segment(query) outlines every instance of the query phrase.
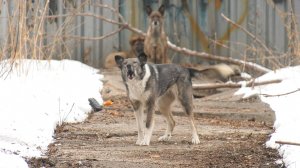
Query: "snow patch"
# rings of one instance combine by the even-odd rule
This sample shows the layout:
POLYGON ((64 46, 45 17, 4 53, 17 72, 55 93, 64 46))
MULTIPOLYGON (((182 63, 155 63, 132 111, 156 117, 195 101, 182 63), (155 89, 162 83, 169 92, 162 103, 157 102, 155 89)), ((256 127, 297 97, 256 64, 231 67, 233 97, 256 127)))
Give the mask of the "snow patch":
POLYGON ((43 155, 47 149, 48 144, 53 142, 53 135, 56 125, 65 122, 78 122, 83 121, 91 110, 88 99, 93 97, 102 105, 102 98, 100 94, 102 87, 102 83, 100 80, 103 76, 98 73, 98 70, 83 64, 77 61, 67 60, 58 61, 22 60, 15 62, 13 67, 9 64, 8 60, 0 61, 0 103, 0 161, 1 159, 0 167, 7 167, 1 165, 9 165, 9 167, 27 167, 19 160, 23 157, 39 157, 43 155), (2 162, 4 160, 7 162, 2 162))

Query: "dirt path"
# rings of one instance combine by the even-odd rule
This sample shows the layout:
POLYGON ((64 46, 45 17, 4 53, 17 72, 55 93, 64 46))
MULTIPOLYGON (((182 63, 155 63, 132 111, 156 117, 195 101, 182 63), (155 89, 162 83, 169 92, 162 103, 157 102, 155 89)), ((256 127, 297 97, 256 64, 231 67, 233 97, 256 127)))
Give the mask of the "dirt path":
POLYGON ((115 101, 113 105, 100 112, 91 114, 89 118, 83 123, 69 124, 65 125, 58 130, 55 136, 56 142, 49 146, 48 158, 31 160, 31 167, 54 167, 58 168, 63 167, 123 167, 130 168, 153 167, 280 167, 273 162, 279 158, 276 150, 267 149, 264 144, 272 131, 270 123, 261 121, 265 118, 256 116, 266 116, 271 110, 257 99, 250 102, 241 102, 238 100, 228 99, 228 93, 195 100, 195 105, 202 108, 197 110, 203 112, 196 115, 196 123, 201 143, 198 145, 191 145, 190 126, 186 117, 179 115, 181 110, 175 107, 175 117, 176 125, 172 139, 168 142, 158 142, 158 137, 164 133, 166 124, 160 115, 156 115, 156 121, 152 140, 150 146, 137 146, 135 143, 137 136, 137 130, 134 116, 131 108, 123 91, 118 94, 114 94, 111 98, 115 101), (252 115, 244 115, 246 118, 234 116, 238 112, 252 115), (263 115, 257 115, 259 111, 263 111, 263 115))

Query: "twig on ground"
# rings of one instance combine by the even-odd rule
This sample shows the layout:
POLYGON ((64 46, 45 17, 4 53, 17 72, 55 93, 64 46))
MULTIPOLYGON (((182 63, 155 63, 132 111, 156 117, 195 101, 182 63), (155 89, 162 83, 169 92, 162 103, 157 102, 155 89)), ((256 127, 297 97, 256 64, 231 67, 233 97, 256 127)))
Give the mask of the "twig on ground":
MULTIPOLYGON (((242 84, 238 83, 214 83, 212 84, 193 84, 193 89, 197 89, 201 90, 208 89, 227 88, 238 88, 243 86, 242 84)), ((279 83, 283 80, 276 79, 274 80, 272 80, 260 82, 256 82, 253 80, 249 82, 246 83, 246 85, 247 87, 254 86, 264 85, 274 83, 279 83)))
POLYGON ((272 95, 268 94, 259 94, 266 97, 274 97, 283 96, 294 93, 300 91, 300 88, 296 89, 296 90, 285 93, 272 95))
POLYGON ((72 111, 75 104, 76 103, 73 103, 69 111, 66 116, 64 116, 63 122, 67 119, 69 115, 72 111))

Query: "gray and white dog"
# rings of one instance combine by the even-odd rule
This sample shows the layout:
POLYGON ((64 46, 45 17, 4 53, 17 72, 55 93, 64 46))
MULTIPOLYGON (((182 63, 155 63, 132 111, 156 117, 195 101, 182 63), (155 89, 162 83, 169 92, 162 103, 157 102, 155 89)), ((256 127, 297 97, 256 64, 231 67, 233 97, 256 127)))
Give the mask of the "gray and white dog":
POLYGON ((193 72, 178 65, 172 64, 147 64, 147 57, 144 53, 140 53, 137 58, 131 58, 125 59, 120 56, 115 56, 116 63, 121 70, 121 75, 127 91, 127 94, 132 104, 135 113, 138 129, 138 139, 135 144, 142 145, 149 145, 153 130, 154 124, 154 118, 155 108, 156 106, 167 121, 167 128, 164 135, 159 138, 159 141, 166 141, 170 139, 175 125, 171 110, 171 105, 175 99, 178 99, 183 108, 184 112, 188 115, 192 129, 192 143, 196 145, 200 143, 196 128, 194 124, 193 111, 193 100, 191 76, 193 72))

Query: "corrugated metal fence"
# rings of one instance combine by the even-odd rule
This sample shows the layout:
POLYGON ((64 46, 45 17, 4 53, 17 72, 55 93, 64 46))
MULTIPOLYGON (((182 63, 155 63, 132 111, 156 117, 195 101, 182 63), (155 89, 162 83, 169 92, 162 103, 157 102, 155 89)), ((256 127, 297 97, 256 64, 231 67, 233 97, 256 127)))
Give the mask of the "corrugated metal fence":
MULTIPOLYGON (((113 7, 118 10, 131 25, 140 29, 145 32, 148 26, 146 14, 144 10, 144 5, 151 5, 154 10, 158 9, 159 5, 164 3, 166 7, 165 16, 165 30, 171 42, 177 45, 199 51, 205 51, 214 54, 242 59, 246 56, 248 60, 268 65, 268 61, 261 61, 261 55, 266 55, 253 50, 257 44, 251 37, 241 30, 231 25, 221 17, 221 13, 247 29, 251 33, 255 35, 265 43, 270 48, 278 53, 284 52, 288 51, 288 40, 287 31, 285 26, 286 20, 282 18, 276 9, 279 9, 284 12, 288 12, 292 9, 299 13, 300 2, 297 0, 203 0, 96 0, 50 0, 49 5, 49 15, 70 15, 74 14, 72 17, 58 17, 54 19, 48 18, 44 24, 45 34, 48 36, 42 41, 46 45, 54 42, 53 36, 61 35, 64 42, 59 44, 56 49, 57 57, 60 58, 61 53, 68 53, 72 59, 79 60, 97 68, 102 67, 106 56, 113 51, 129 50, 129 39, 132 34, 129 30, 124 30, 103 40, 92 39, 109 33, 117 29, 118 27, 95 17, 79 15, 75 15, 74 11, 85 13, 92 13, 98 15, 104 16, 110 19, 116 19, 117 16, 107 9, 99 8, 96 4, 106 4, 113 7), (89 39, 80 39, 79 36, 91 38, 89 39), (275 3, 275 9, 270 4, 275 3), (65 29, 60 30, 61 26, 65 29)), ((4 45, 7 37, 7 17, 10 10, 16 10, 13 5, 7 0, 0 0, 0 7, 1 11, 0 16, 0 45, 4 45)), ((187 61, 198 62, 204 61, 197 58, 191 57, 184 57, 179 53, 170 52, 170 56, 174 62, 183 62, 187 61)), ((45 4, 46 0, 32 0, 32 3, 39 3, 41 7, 45 4)))

